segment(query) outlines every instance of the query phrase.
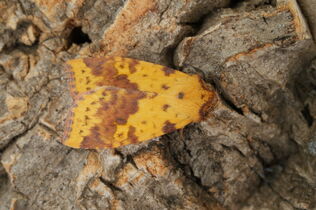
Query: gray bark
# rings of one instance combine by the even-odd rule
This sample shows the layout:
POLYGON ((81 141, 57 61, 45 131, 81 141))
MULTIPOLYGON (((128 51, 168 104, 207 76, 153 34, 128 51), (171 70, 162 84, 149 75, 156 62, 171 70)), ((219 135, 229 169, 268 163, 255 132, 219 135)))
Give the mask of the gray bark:
POLYGON ((316 35, 316 4, 311 0, 282 0, 277 1, 255 0, 232 2, 228 0, 188 1, 155 0, 67 1, 55 1, 5 0, 0 3, 0 210, 10 209, 245 209, 316 209, 316 203, 316 88, 316 48, 313 39, 316 35), (199 74, 215 89, 219 99, 217 106, 209 112, 206 120, 200 123, 192 124, 182 130, 140 144, 98 151, 69 148, 59 143, 68 109, 72 102, 66 85, 68 76, 63 67, 66 60, 76 57, 115 55, 135 58, 179 69, 185 72, 199 74))

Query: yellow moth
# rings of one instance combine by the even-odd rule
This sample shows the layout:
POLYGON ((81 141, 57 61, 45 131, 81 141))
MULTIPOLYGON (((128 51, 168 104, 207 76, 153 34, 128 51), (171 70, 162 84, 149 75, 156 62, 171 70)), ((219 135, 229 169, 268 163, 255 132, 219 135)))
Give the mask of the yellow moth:
POLYGON ((69 83, 70 91, 74 101, 74 105, 69 112, 66 122, 66 127, 62 142, 65 145, 76 148, 112 148, 148 140, 179 129, 192 122, 197 122, 203 119, 208 109, 213 106, 216 100, 215 93, 202 81, 198 75, 191 75, 160 65, 128 58, 118 57, 101 57, 95 58, 74 59, 67 62, 67 69, 70 73, 71 78, 69 83))

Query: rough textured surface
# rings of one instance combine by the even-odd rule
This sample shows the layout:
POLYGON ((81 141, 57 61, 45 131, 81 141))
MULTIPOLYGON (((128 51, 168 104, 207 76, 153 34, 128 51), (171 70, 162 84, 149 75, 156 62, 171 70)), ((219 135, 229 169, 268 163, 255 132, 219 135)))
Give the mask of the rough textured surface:
POLYGON ((302 13, 294 0, 271 1, 265 0, 249 0, 234 2, 227 0, 192 1, 168 0, 143 1, 129 0, 94 1, 86 0, 70 1, 6 0, 0 2, 0 155, 0 209, 210 209, 316 209, 315 179, 316 175, 316 122, 316 52, 312 35, 315 35, 315 19, 316 9, 313 0, 303 0, 298 2, 302 9, 302 13), (84 150, 68 148, 58 142, 63 132, 66 114, 73 101, 66 87, 69 78, 63 67, 66 60, 76 57, 94 55, 115 55, 136 58, 199 74, 215 88, 220 100, 204 122, 190 125, 180 131, 140 144, 105 150, 84 150))
POLYGON ((302 9, 303 14, 306 16, 308 25, 310 26, 310 29, 313 35, 315 42, 316 30, 316 12, 315 14, 316 6, 316 2, 313 0, 300 0, 298 2, 302 9))
POLYGON ((75 148, 98 149, 114 148, 144 141, 152 139, 185 127, 188 123, 201 122, 211 106, 215 106, 217 100, 215 92, 197 75, 190 75, 161 65, 124 57, 113 56, 107 57, 74 59, 67 62, 67 70, 71 78, 69 86, 69 90, 74 101, 74 105, 69 111, 65 126, 65 131, 61 142, 65 145, 75 148))

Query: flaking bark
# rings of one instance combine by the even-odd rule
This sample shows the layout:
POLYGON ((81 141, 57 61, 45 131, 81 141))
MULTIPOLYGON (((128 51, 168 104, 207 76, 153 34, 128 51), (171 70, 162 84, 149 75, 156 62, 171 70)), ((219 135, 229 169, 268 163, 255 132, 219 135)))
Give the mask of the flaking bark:
POLYGON ((316 91, 316 51, 314 42, 316 5, 312 0, 301 0, 298 6, 295 0, 270 1, 264 0, 255 0, 232 2, 228 0, 188 1, 151 0, 139 1, 104 0, 58 1, 3 0, 0 4, 0 146, 1 151, 0 178, 0 209, 210 209, 316 209, 315 182, 316 172, 316 91), (68 148, 58 142, 64 128, 64 121, 72 102, 66 87, 69 78, 63 66, 66 60, 77 56, 116 55, 140 59, 200 75, 215 88, 219 98, 217 106, 211 110, 203 123, 192 124, 180 131, 141 144, 99 151, 68 148))

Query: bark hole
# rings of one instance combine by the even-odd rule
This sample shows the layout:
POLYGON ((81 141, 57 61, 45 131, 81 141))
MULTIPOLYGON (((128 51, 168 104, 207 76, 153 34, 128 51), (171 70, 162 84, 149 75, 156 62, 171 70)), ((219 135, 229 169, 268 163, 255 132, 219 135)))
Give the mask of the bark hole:
POLYGON ((78 45, 81 45, 85 43, 91 43, 91 39, 90 38, 87 34, 82 31, 82 27, 81 26, 77 27, 73 28, 73 29, 70 34, 68 39, 69 43, 69 47, 70 46, 74 43, 78 45))
POLYGON ((311 127, 313 123, 314 120, 310 113, 308 105, 307 104, 301 112, 304 117, 304 118, 306 121, 309 127, 311 127))

